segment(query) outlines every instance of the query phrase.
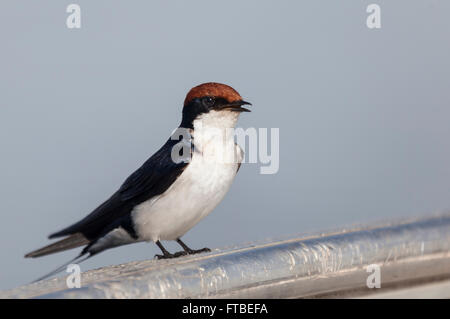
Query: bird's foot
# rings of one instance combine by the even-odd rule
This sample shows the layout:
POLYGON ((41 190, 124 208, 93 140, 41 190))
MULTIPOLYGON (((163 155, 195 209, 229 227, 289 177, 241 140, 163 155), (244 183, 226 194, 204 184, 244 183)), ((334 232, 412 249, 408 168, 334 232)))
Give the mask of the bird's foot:
POLYGON ((179 238, 176 239, 176 240, 179 245, 183 247, 184 253, 183 252, 179 252, 184 255, 188 255, 201 253, 206 252, 211 252, 211 249, 207 248, 206 247, 201 249, 195 250, 190 248, 179 238))
POLYGON ((185 253, 190 255, 192 254, 196 254, 206 252, 211 252, 211 249, 210 249, 206 247, 201 249, 196 250, 190 249, 186 250, 185 253))
POLYGON ((159 255, 161 254, 157 254, 156 253, 155 258, 159 260, 162 259, 169 259, 179 257, 175 255, 177 254, 166 253, 168 254, 159 255))
POLYGON ((195 250, 191 249, 184 251, 180 251, 173 254, 160 255, 156 255, 154 256, 158 259, 164 259, 175 258, 179 257, 184 256, 201 253, 206 252, 210 252, 211 250, 211 249, 204 247, 206 248, 195 250))
POLYGON ((180 251, 175 253, 174 252, 175 257, 179 257, 188 255, 188 253, 184 251, 180 251))
MULTIPOLYGON (((157 254, 155 256, 158 260, 161 259, 170 259, 179 257, 184 256, 189 254, 191 254, 185 251, 180 251, 173 254, 170 253, 161 255, 157 254)), ((191 253, 198 253, 202 251, 200 251, 194 251, 191 253)))

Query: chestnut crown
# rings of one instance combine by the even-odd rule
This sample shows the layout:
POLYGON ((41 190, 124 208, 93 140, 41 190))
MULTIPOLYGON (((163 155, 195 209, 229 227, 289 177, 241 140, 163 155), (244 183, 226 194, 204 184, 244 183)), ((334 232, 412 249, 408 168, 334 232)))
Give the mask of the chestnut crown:
POLYGON ((184 101, 183 116, 181 127, 192 128, 193 122, 199 115, 213 111, 251 112, 241 105, 251 105, 249 102, 243 101, 241 96, 236 90, 229 86, 224 84, 209 82, 196 86, 189 91, 184 101))

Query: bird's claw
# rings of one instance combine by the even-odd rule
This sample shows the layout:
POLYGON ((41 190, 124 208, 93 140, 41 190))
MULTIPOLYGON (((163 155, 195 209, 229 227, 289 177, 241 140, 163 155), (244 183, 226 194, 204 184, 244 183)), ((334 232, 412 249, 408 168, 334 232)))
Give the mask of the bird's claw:
POLYGON ((174 255, 176 254, 167 254, 161 255, 157 254, 156 253, 155 258, 159 260, 162 259, 168 259, 178 257, 174 255))
POLYGON ((211 252, 211 249, 210 249, 206 247, 201 249, 196 250, 190 249, 185 253, 189 254, 196 254, 206 252, 211 252))
POLYGON ((174 257, 179 257, 183 256, 188 255, 188 253, 184 251, 181 251, 174 253, 174 257))
POLYGON ((180 251, 173 254, 170 253, 161 255, 156 253, 155 258, 159 260, 162 259, 168 259, 175 258, 188 255, 201 253, 206 252, 211 252, 211 249, 210 249, 206 247, 201 249, 196 250, 190 249, 186 251, 180 251))

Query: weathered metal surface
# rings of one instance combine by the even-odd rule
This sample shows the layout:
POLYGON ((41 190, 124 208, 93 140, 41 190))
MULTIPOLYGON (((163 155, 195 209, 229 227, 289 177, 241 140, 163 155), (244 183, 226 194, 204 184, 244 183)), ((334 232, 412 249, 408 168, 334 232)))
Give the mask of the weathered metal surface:
POLYGON ((214 251, 210 253, 171 260, 153 260, 131 263, 89 271, 82 274, 82 288, 67 289, 64 277, 36 283, 0 293, 0 297, 7 298, 218 298, 290 298, 322 296, 358 289, 361 294, 373 293, 391 285, 429 277, 450 276, 450 214, 439 216, 387 224, 382 226, 359 228, 299 238, 253 245, 245 247, 214 251), (369 274, 365 268, 371 264, 378 264, 381 268, 381 289, 368 289, 365 283, 369 274))

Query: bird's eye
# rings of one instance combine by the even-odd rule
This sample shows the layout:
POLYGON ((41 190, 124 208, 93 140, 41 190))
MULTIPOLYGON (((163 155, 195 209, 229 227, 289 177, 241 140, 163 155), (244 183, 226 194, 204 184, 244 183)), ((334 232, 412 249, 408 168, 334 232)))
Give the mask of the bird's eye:
POLYGON ((215 101, 214 97, 208 96, 207 96, 203 98, 203 103, 207 108, 208 106, 208 108, 213 106, 215 102, 215 101))

